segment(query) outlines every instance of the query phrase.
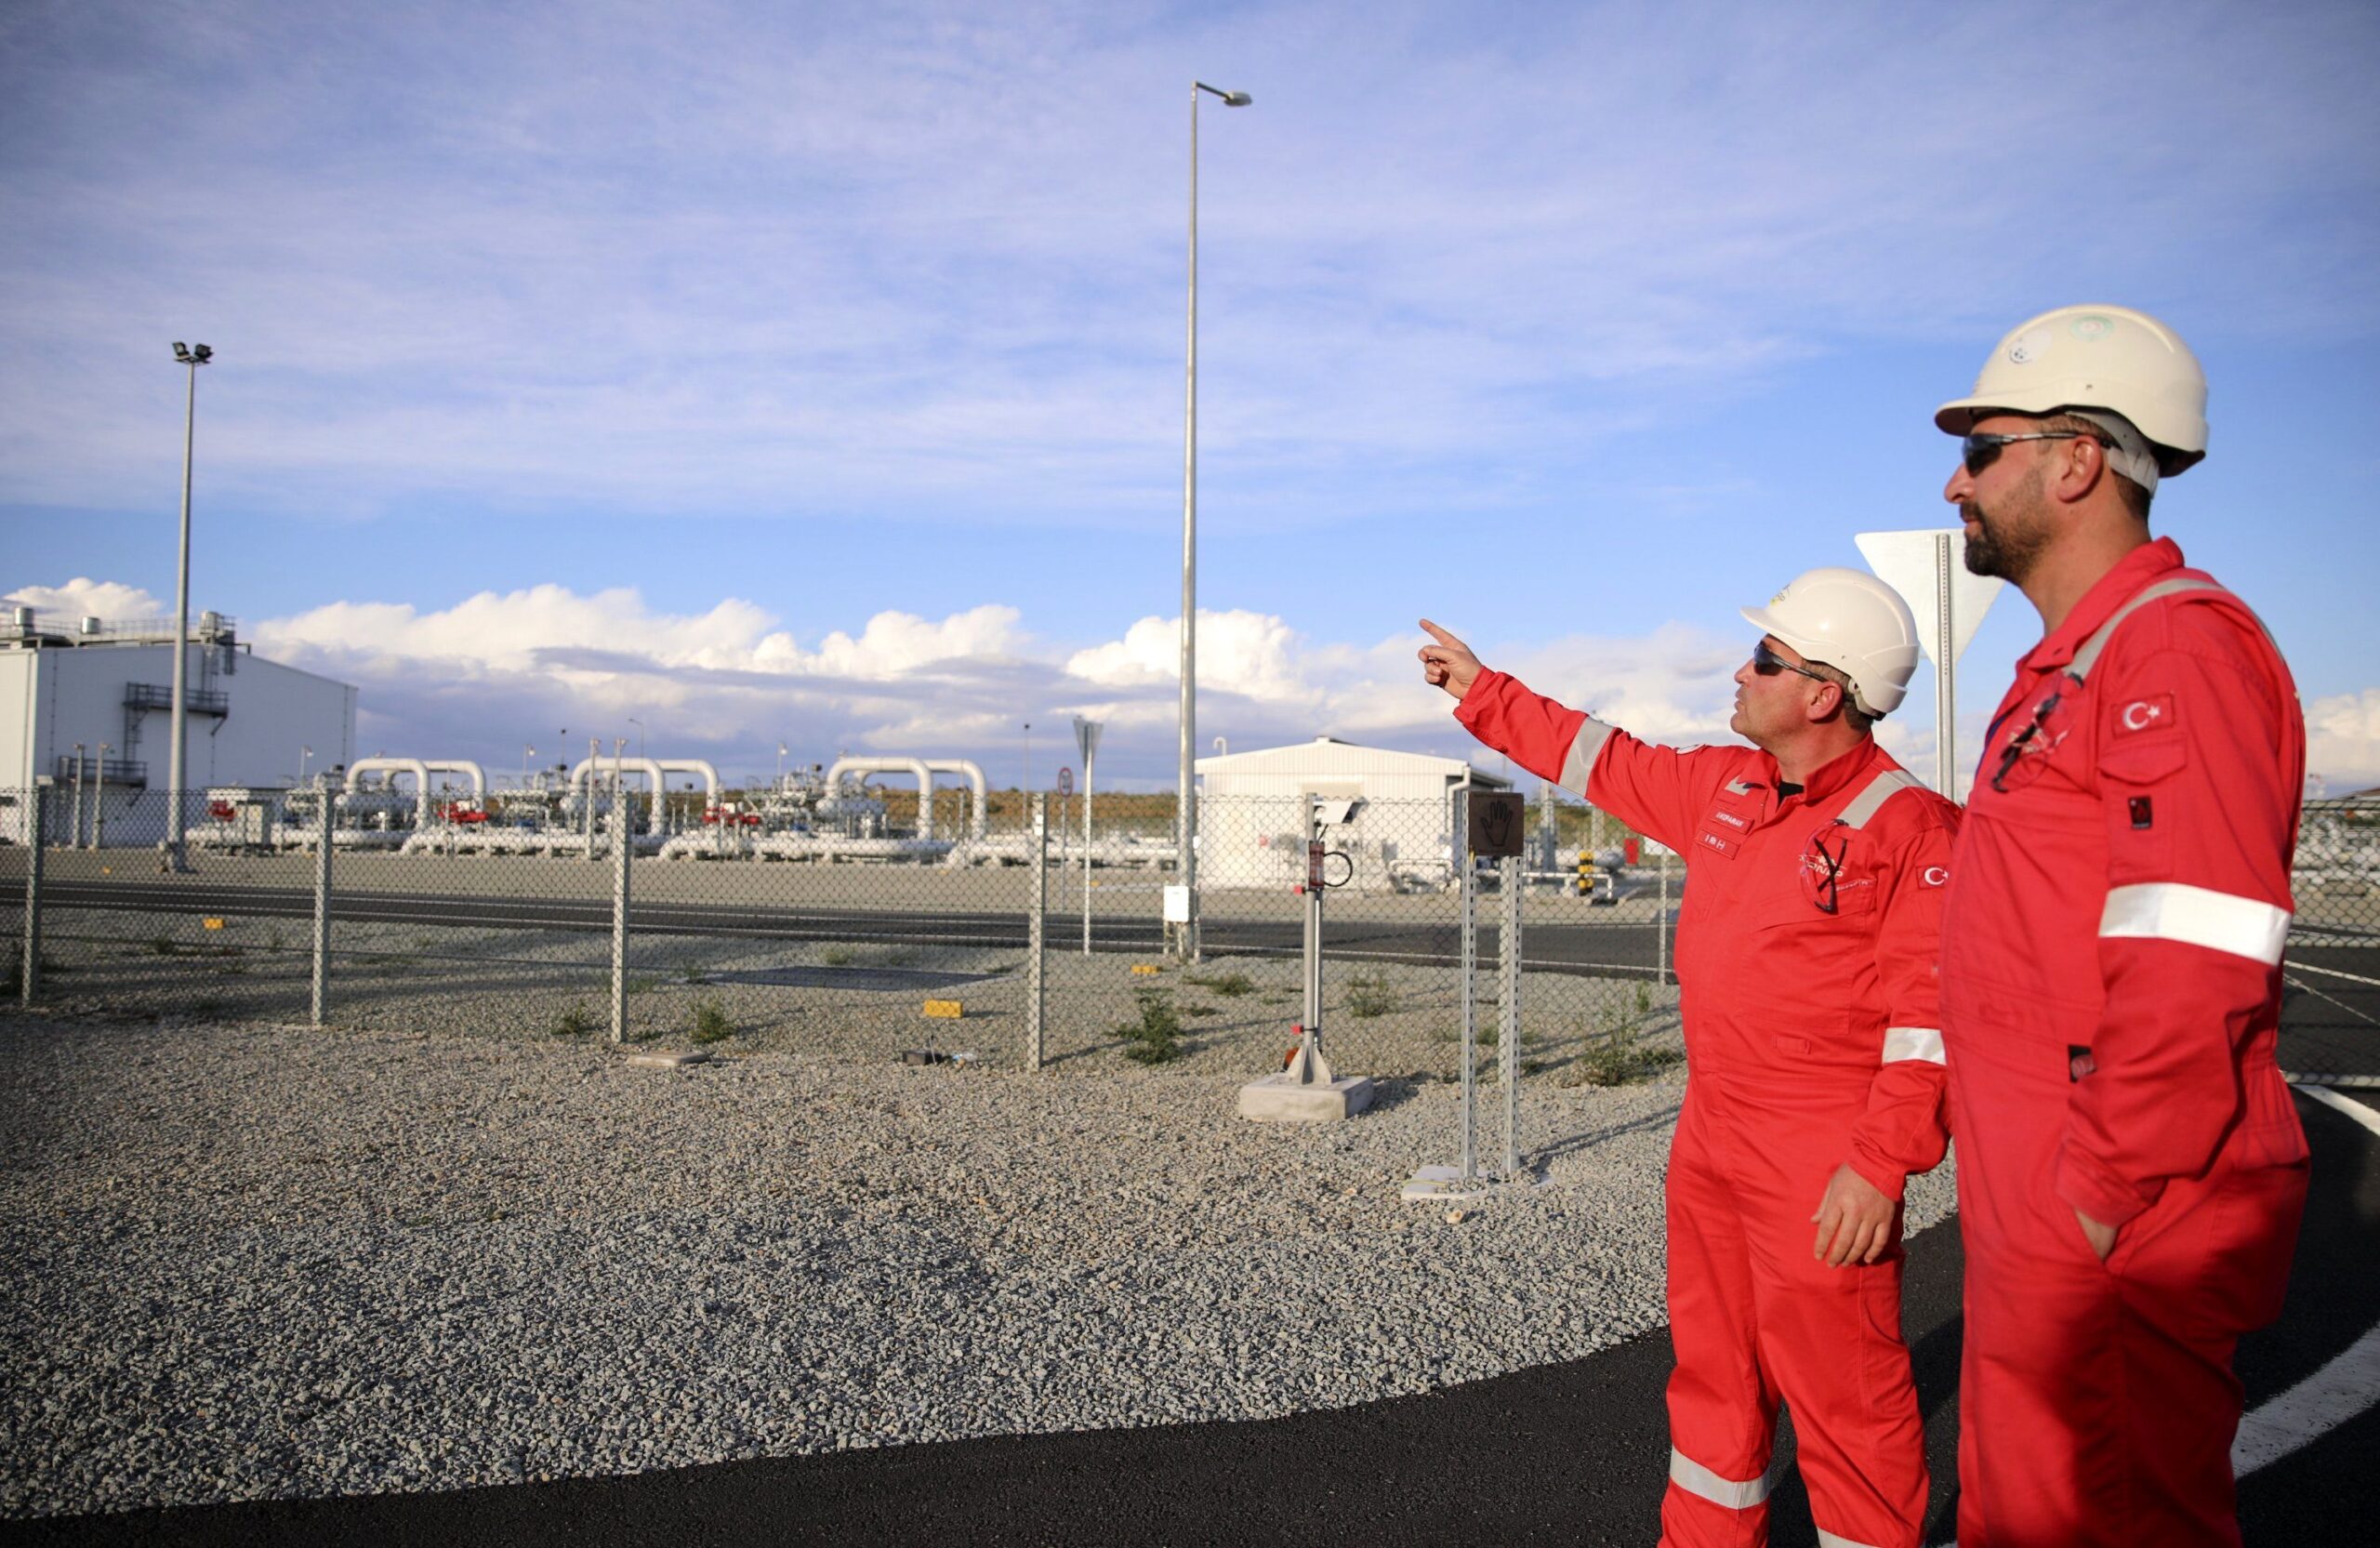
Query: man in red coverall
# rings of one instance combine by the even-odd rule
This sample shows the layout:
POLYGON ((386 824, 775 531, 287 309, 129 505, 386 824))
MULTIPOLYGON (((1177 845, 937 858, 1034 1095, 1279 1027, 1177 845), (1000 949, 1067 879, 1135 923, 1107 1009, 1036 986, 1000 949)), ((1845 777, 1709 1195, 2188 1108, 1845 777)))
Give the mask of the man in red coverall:
POLYGON ((2305 751, 2292 676, 2253 613, 2147 529, 2150 494, 2205 453, 2204 376, 2186 345, 2153 317, 2114 307, 2072 307, 2030 319, 2002 340, 1970 396, 1942 406, 1936 422, 1966 441, 1945 494, 1964 521, 1969 568, 2013 580, 2039 610, 2045 628, 1992 720, 1959 843, 1945 919, 1941 987, 1966 1258, 1959 1540, 1964 1546, 2238 1543, 2229 1458, 2242 1399, 2229 1363, 2239 1336, 2278 1315, 2307 1184, 2305 1138, 2273 1054, 2305 751))
POLYGON ((1936 1166, 1946 1148, 1935 960, 1958 810, 1898 767, 1871 736, 1872 720, 1898 706, 1919 653, 1911 610, 1888 586, 1858 571, 1809 571, 1746 617, 1765 634, 1741 669, 1731 728, 1756 747, 1658 748, 1531 693, 1425 620, 1435 642, 1420 652, 1428 679, 1460 700, 1456 717, 1480 739, 1686 856, 1688 877, 1676 952, 1689 1075, 1667 1179, 1668 1300, 1677 1365, 1667 1391, 1673 1450, 1661 1515, 1664 1544, 1752 1546, 1766 1541, 1768 1472, 1778 1402, 1792 1405, 1803 1473, 1824 1542, 1858 1548, 1915 1548, 1928 1492, 1922 1428, 1900 1326, 1900 1202, 1906 1175, 1936 1166))

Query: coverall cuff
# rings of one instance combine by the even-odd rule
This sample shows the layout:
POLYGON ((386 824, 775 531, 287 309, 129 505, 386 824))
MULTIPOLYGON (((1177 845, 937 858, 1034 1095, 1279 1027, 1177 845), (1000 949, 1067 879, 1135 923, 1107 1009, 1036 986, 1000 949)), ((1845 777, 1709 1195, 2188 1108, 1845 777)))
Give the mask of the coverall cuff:
POLYGON ((1501 684, 1508 679, 1508 675, 1491 668, 1483 668, 1453 711, 1460 722, 1470 728, 1486 708, 1501 684))
POLYGON ((2105 1166, 2073 1148, 2069 1144, 2061 1144, 2054 1164, 2053 1187, 2059 1199, 2102 1224, 2121 1228, 2147 1210, 2162 1190, 2162 1184, 2152 1184, 2148 1198, 2105 1166))
POLYGON ((1898 1166, 1886 1163, 1856 1148, 1846 1162, 1857 1174, 1897 1202, 1903 1199, 1906 1173, 1898 1166))

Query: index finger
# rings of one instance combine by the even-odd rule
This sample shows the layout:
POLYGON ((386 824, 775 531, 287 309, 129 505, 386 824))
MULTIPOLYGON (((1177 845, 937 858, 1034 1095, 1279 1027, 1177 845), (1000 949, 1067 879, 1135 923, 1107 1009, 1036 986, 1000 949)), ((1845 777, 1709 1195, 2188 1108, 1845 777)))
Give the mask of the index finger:
POLYGON ((1442 644, 1458 648, 1463 648, 1461 640, 1429 619, 1424 618, 1418 621, 1421 627, 1442 644))

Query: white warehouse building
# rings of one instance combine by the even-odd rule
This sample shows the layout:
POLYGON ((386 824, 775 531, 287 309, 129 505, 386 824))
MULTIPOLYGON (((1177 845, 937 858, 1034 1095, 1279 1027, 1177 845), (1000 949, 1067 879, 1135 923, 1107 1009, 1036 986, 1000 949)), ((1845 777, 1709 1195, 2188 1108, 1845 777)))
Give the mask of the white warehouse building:
MULTIPOLYGON (((0 633, 0 837, 22 842, 27 814, 22 794, 45 776, 57 782, 48 821, 82 823, 84 839, 104 828, 109 845, 155 844, 165 834, 167 800, 175 626, 172 620, 107 623, 98 618, 63 619, 18 606, 0 633)), ((204 791, 221 787, 280 787, 353 761, 358 688, 254 655, 221 614, 203 614, 187 639, 185 787, 192 827, 205 821, 204 791)), ((57 830, 51 841, 71 842, 74 836, 57 830)))
POLYGON ((1367 892, 1443 885, 1452 875, 1455 793, 1462 789, 1506 791, 1512 782, 1475 769, 1465 760, 1366 747, 1324 735, 1310 742, 1199 759, 1199 877, 1202 886, 1288 886, 1302 875, 1303 806, 1309 796, 1356 800, 1351 822, 1326 834, 1331 850, 1347 855, 1353 868, 1352 884, 1367 892))

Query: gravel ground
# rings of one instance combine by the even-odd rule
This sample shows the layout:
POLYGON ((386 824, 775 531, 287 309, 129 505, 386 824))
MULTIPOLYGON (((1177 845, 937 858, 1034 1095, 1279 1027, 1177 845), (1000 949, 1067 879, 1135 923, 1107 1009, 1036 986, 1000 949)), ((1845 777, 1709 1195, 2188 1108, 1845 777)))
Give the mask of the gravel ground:
MULTIPOLYGON (((20 1516, 212 1501, 438 1488, 992 1434, 1259 1417, 1407 1394, 1586 1354, 1660 1323, 1659 1179, 1683 1078, 1614 1090, 1525 1084, 1525 1118, 1551 1185, 1491 1194, 1460 1222, 1396 1197, 1415 1164, 1450 1158, 1456 1107, 1445 1082, 1393 1081, 1377 1110, 1343 1126, 1275 1128, 1234 1116, 1235 1077, 1112 1069, 1088 1079, 949 1065, 917 1068, 757 1051, 681 1071, 635 1068, 587 1040, 176 1023, 135 1025, 12 1017, 0 1021, 0 1514, 20 1516)), ((1911 1189, 1913 1224, 1948 1212, 1948 1169, 1911 1189)))
MULTIPOLYGON (((629 942, 630 1037, 667 1045, 685 1041, 699 1005, 717 1007, 741 1050, 883 1061, 905 1048, 968 1049, 1011 1068, 1024 1062, 1027 1020, 1023 949, 854 941, 794 942, 643 933, 629 942), (967 1013, 958 1025, 921 1019, 925 998, 959 999, 967 1013), (784 969, 810 972, 799 986, 751 981, 784 969)), ((609 1031, 609 937, 547 929, 357 921, 336 926, 330 1018, 346 1028, 403 1032, 425 1025, 509 1038, 550 1032, 567 1013, 609 1031)), ((311 939, 307 922, 229 914, 208 930, 202 916, 81 908, 55 910, 45 936, 42 1004, 60 1014, 239 1022, 302 1020, 308 1012, 311 939)), ((1127 1041, 1118 1028, 1142 1017, 1137 995, 1157 994, 1180 1021, 1178 1071, 1244 1078, 1278 1066, 1302 1007, 1302 965, 1294 956, 1222 956, 1187 974, 1157 955, 1047 953, 1044 1055, 1056 1073, 1107 1075, 1122 1063, 1127 1041)), ((1326 1026, 1330 1058, 1364 1074, 1451 1078, 1459 1072, 1459 973, 1444 965, 1369 961, 1347 952, 1326 960, 1326 1026)), ((1530 1074, 1569 1079, 1580 1054, 1620 1022, 1649 1044, 1676 1052, 1675 987, 1533 970, 1523 974, 1523 1057, 1530 1074)), ((1478 1026, 1492 1032, 1497 1023, 1493 963, 1477 974, 1478 1026)))

